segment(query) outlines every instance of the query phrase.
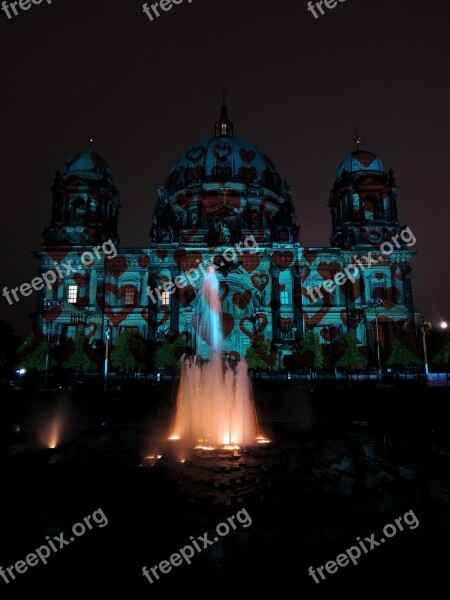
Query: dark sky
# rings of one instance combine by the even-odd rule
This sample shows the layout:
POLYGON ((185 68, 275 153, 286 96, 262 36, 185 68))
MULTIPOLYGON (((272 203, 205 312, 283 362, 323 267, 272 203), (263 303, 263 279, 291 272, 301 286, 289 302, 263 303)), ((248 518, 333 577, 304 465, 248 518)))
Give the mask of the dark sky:
MULTIPOLYGON (((1 177, 2 197, 0 285, 12 288, 35 277, 38 262, 30 253, 42 244, 41 234, 51 215, 51 187, 55 173, 73 153, 86 149, 89 135, 96 137, 96 150, 110 163, 121 195, 120 234, 123 246, 147 245, 157 186, 163 184, 174 161, 191 145, 213 134, 213 126, 220 113, 221 89, 226 86, 230 117, 235 123, 235 134, 259 146, 273 159, 282 177, 292 185, 303 245, 329 245, 331 222, 327 201, 339 162, 352 151, 356 127, 364 139, 362 147, 380 155, 387 168, 392 167, 400 187, 399 220, 410 226, 417 238, 413 275, 416 305, 435 325, 444 317, 450 322, 449 209, 449 0, 345 0, 317 20, 306 10, 307 0, 197 0, 185 1, 152 22, 142 13, 142 0, 54 0, 50 6, 45 0, 10 20, 0 11, 1 141, 1 177)), ((28 331, 36 296, 32 296, 12 307, 0 296, 0 317, 13 323, 22 335, 28 331)))

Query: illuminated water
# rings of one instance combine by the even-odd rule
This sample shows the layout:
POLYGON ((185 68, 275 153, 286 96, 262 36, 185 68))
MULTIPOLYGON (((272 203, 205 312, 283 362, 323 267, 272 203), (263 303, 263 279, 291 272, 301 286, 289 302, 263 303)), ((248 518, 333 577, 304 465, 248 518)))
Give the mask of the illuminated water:
POLYGON ((195 322, 196 334, 210 345, 212 352, 211 360, 202 367, 191 359, 184 359, 181 366, 181 373, 174 424, 170 439, 186 441, 191 445, 209 449, 226 446, 230 449, 259 442, 266 441, 258 432, 257 418, 253 399, 251 382, 247 370, 245 359, 241 358, 235 373, 222 357, 222 347, 223 337, 221 323, 221 311, 217 276, 214 267, 209 267, 208 272, 203 281, 195 322))

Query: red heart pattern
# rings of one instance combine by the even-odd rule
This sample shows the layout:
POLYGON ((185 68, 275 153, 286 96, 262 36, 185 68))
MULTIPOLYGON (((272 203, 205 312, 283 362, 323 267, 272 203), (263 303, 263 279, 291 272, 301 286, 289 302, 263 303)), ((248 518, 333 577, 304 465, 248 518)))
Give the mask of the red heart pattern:
POLYGON ((304 257, 307 262, 312 265, 315 261, 317 259, 318 255, 317 251, 314 251, 308 250, 304 252, 304 257))
POLYGON ((118 326, 133 312, 133 308, 127 307, 118 312, 114 312, 115 309, 107 303, 105 303, 105 310, 108 318, 114 326, 118 326))
POLYGON ((282 271, 288 269, 294 260, 294 256, 292 251, 288 250, 289 251, 275 251, 272 255, 271 259, 274 265, 278 267, 282 271))
POLYGON ((109 259, 105 261, 106 270, 111 274, 111 276, 117 279, 126 272, 127 272, 129 265, 127 258, 123 256, 119 256, 113 259, 109 259))
POLYGON ((320 262, 317 267, 318 272, 325 280, 333 278, 335 274, 341 270, 339 263, 335 262, 328 263, 324 262, 320 262))
POLYGON ((242 265, 243 269, 249 274, 253 272, 260 264, 261 260, 258 254, 244 254, 238 258, 242 265))
POLYGON ((148 256, 139 256, 137 260, 138 264, 141 268, 146 269, 149 265, 150 261, 148 256))
POLYGON ((44 317, 46 321, 53 322, 59 317, 63 309, 63 305, 61 303, 61 305, 54 307, 50 310, 48 310, 44 311, 44 317))
POLYGON ((187 272, 191 269, 198 267, 202 260, 202 254, 197 252, 191 252, 189 253, 183 248, 176 250, 174 254, 174 259, 179 267, 183 272, 187 272))
POLYGON ((232 153, 232 149, 230 145, 228 144, 218 144, 213 148, 213 153, 215 157, 218 161, 223 162, 227 161, 230 156, 232 153))
POLYGON ((222 316, 222 326, 224 339, 228 338, 232 331, 233 331, 235 323, 234 318, 231 314, 227 313, 223 313, 222 316))
POLYGON ((186 157, 189 161, 193 163, 197 163, 201 161, 204 157, 206 153, 206 149, 203 147, 194 147, 190 149, 189 149, 187 153, 186 152, 186 157))
POLYGON ((81 288, 85 288, 88 283, 90 278, 89 274, 84 274, 76 273, 74 276, 74 280, 75 284, 81 288))
POLYGON ((254 339, 254 335, 255 325, 258 321, 258 331, 255 333, 263 333, 266 328, 268 324, 267 316, 263 313, 259 313, 255 316, 247 316, 240 319, 239 325, 240 329, 245 335, 251 339, 254 339))
POLYGON ((233 301, 236 306, 240 309, 242 310, 246 308, 250 302, 252 298, 252 293, 248 290, 243 293, 240 293, 236 292, 233 296, 233 301))
POLYGON ((223 302, 227 297, 229 293, 230 289, 228 284, 224 281, 222 281, 219 286, 220 302, 223 302))
POLYGON ((333 341, 339 334, 339 328, 334 326, 329 327, 325 326, 327 327, 322 327, 320 332, 320 336, 327 342, 333 341))
POLYGON ((240 148, 239 155, 243 162, 247 163, 251 163, 256 157, 256 153, 252 150, 248 150, 244 148, 240 148))
POLYGON ((98 323, 92 322, 90 322, 85 324, 85 336, 88 340, 89 339, 93 338, 97 332, 99 327, 98 323))
POLYGON ((258 273, 253 275, 252 274, 251 280, 254 286, 257 290, 262 291, 266 288, 268 284, 270 279, 268 274, 264 273, 258 273))

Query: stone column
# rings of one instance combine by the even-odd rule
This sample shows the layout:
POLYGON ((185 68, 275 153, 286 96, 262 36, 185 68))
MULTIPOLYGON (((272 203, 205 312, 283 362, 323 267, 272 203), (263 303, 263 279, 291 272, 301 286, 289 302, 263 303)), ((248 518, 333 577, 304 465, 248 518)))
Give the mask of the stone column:
POLYGON ((279 268, 272 264, 270 265, 271 284, 271 300, 270 304, 272 313, 272 335, 273 341, 281 342, 280 317, 281 312, 280 309, 281 305, 280 298, 280 289, 279 278, 280 272, 279 268))
MULTIPOLYGON (((179 332, 179 300, 178 295, 179 291, 177 287, 171 295, 170 298, 170 327, 171 331, 175 332, 179 332)), ((171 267, 170 271, 171 273, 171 279, 175 286, 174 280, 180 273, 179 267, 171 267)))
MULTIPOLYGON (((155 303, 150 295, 147 300, 148 312, 148 339, 152 340, 156 339, 157 324, 158 314, 158 303, 156 300, 155 303)), ((150 268, 148 272, 148 285, 152 290, 156 289, 158 280, 158 268, 150 268)), ((154 298, 157 299, 156 294, 153 294, 154 298)))
POLYGON ((303 308, 302 291, 302 285, 301 272, 294 268, 292 275, 293 275, 293 299, 294 317, 294 321, 296 329, 295 335, 295 339, 299 340, 303 338, 304 328, 303 308))
POLYGON ((96 268, 92 268, 90 269, 89 292, 89 304, 95 306, 96 302, 97 294, 97 270, 96 268))
POLYGON ((141 275, 140 287, 141 291, 140 296, 140 300, 139 304, 143 306, 146 306, 148 297, 146 292, 147 288, 147 284, 146 283, 148 279, 148 274, 144 271, 141 275))
POLYGON ((388 298, 397 304, 405 305, 405 282, 404 275, 402 267, 398 264, 393 264, 395 265, 391 265, 391 276, 392 298, 388 298), (400 292, 398 302, 395 297, 395 292, 397 290, 400 292), (401 275, 397 278, 396 274, 401 275))
POLYGON ((411 275, 412 269, 410 265, 406 265, 403 269, 404 275, 404 280, 405 302, 406 306, 408 315, 408 320, 412 323, 414 323, 414 316, 415 310, 413 300, 413 295, 412 282, 411 275))

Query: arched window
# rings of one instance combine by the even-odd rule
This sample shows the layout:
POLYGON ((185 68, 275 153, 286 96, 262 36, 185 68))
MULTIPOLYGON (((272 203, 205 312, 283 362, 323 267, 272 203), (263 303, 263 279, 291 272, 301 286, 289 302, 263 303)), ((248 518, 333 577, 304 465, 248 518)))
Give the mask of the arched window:
POLYGON ((365 199, 364 202, 364 216, 365 220, 373 220, 375 216, 375 210, 374 203, 372 199, 365 199))
POLYGON ((351 196, 349 200, 350 200, 350 207, 349 215, 351 220, 355 220, 357 221, 361 219, 361 210, 360 197, 358 193, 354 192, 351 196))
POLYGON ((72 207, 71 216, 73 222, 78 223, 83 222, 85 216, 86 210, 86 206, 84 198, 80 197, 76 197, 72 202, 72 207))
POLYGON ((280 293, 280 304, 283 306, 290 305, 292 296, 292 278, 290 272, 287 270, 281 272, 279 277, 280 293))
POLYGON ((89 201, 89 220, 94 222, 97 218, 97 202, 95 199, 91 198, 89 201))
POLYGON ((78 300, 78 286, 74 284, 70 284, 67 288, 67 302, 71 304, 76 304, 78 300))
POLYGON ((124 304, 127 306, 136 306, 137 302, 137 290, 135 286, 133 285, 125 285, 124 288, 124 304))
POLYGON ((170 292, 168 291, 164 291, 164 289, 161 293, 161 302, 162 306, 170 306, 170 292))
POLYGON ((157 282, 159 288, 160 298, 160 305, 166 307, 170 307, 170 296, 175 292, 176 288, 172 286, 171 291, 167 290, 168 285, 171 280, 171 273, 169 269, 164 269, 159 273, 157 282), (163 286, 167 286, 166 289, 165 290, 163 286))
POLYGON ((374 299, 387 300, 387 281, 385 275, 382 273, 376 273, 370 280, 370 299, 374 299))
POLYGON ((279 233, 279 241, 282 242, 289 242, 289 233, 288 229, 284 228, 282 228, 279 233))

